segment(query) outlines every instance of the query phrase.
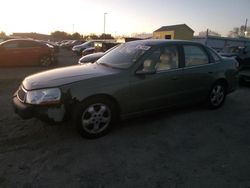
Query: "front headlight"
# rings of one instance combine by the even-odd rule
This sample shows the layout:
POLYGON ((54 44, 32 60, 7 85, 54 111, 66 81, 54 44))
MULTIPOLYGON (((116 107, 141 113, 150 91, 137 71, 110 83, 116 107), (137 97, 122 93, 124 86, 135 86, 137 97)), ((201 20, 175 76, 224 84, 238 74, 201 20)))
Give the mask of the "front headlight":
POLYGON ((31 104, 56 104, 60 102, 61 94, 61 93, 60 89, 56 88, 51 88, 47 89, 43 89, 39 90, 27 91, 26 95, 26 99, 25 102, 31 104))

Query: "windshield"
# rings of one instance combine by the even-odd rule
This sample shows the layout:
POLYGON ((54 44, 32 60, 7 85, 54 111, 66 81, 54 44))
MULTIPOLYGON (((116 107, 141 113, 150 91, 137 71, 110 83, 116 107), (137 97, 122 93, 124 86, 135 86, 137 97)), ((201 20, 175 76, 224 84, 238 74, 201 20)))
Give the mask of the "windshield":
POLYGON ((125 69, 128 68, 138 60, 146 51, 150 49, 150 46, 146 46, 142 44, 139 44, 135 42, 136 43, 125 43, 120 45, 112 50, 97 61, 98 64, 101 64, 115 68, 125 69))

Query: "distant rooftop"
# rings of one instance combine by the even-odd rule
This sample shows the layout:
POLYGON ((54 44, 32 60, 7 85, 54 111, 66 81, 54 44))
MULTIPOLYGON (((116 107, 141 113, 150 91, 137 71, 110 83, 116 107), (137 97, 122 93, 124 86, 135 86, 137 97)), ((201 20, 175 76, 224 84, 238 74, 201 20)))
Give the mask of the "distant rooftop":
POLYGON ((160 28, 154 31, 154 32, 167 31, 171 30, 180 29, 184 27, 188 28, 190 31, 194 32, 194 30, 193 30, 188 26, 185 24, 181 24, 177 25, 173 25, 167 26, 163 26, 160 28))
POLYGON ((41 40, 49 40, 51 37, 52 36, 44 34, 36 33, 14 33, 9 37, 16 38, 29 38, 41 40))

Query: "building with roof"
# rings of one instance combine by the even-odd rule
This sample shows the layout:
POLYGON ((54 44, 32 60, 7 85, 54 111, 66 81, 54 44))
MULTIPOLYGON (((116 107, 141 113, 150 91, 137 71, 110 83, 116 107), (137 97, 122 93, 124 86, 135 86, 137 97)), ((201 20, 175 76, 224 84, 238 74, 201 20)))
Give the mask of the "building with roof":
POLYGON ((192 40, 194 34, 194 30, 193 30, 188 26, 185 24, 178 24, 180 25, 176 25, 164 26, 160 28, 153 32, 153 38, 156 39, 171 39, 188 40, 192 40))

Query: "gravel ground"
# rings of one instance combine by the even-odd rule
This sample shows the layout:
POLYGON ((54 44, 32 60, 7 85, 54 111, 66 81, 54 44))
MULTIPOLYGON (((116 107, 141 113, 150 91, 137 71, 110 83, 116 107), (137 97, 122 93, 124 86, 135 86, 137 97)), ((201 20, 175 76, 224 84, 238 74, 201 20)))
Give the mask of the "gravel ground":
MULTIPOLYGON (((0 69, 0 182, 0 187, 46 188, 51 187, 115 188, 122 187, 164 188, 169 187, 223 187, 232 188, 239 187, 246 188, 250 187, 250 86, 242 86, 235 92, 228 96, 225 104, 222 108, 212 111, 200 106, 186 107, 144 117, 124 121, 118 124, 112 132, 104 137, 94 140, 88 140, 80 137, 70 122, 55 126, 49 126, 35 119, 27 120, 22 120, 13 112, 11 104, 11 96, 25 76, 45 69, 37 67, 27 67, 25 68, 10 68, 0 69)), ((77 59, 68 51, 62 51, 59 55, 59 66, 64 66, 76 63, 77 59)))

